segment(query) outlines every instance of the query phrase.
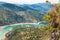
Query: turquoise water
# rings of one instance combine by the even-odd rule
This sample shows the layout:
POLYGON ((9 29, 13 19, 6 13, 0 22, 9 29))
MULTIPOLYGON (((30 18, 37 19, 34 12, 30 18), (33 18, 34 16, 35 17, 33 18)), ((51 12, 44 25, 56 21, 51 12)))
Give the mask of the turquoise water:
MULTIPOLYGON (((24 26, 22 27, 27 26, 38 27, 38 24, 32 24, 34 23, 30 24, 19 24, 15 26, 14 25, 12 26, 9 25, 2 29, 2 30, 0 34, 0 38, 3 38, 5 35, 7 31, 8 33, 8 30, 13 28, 19 25, 20 26, 24 26)), ((43 21, 38 23, 41 25, 46 25, 48 23, 43 21)))
POLYGON ((5 37, 3 36, 7 33, 5 32, 8 32, 9 29, 13 28, 13 26, 5 26, 7 27, 3 28, 0 34, 0 38, 5 37))
MULTIPOLYGON (((0 33, 0 38, 3 38, 5 36, 6 32, 10 31, 8 30, 14 28, 19 25, 13 26, 8 25, 7 27, 6 25, 5 29, 4 27, 0 33)), ((26 26, 24 27, 29 26, 33 26, 34 27, 38 25, 30 24, 21 24, 18 26, 23 26, 21 27, 26 26)))

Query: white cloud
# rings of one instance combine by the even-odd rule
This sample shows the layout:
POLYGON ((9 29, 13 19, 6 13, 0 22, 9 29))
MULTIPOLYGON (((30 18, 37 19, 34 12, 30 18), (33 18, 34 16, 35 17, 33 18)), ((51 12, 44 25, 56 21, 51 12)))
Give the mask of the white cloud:
POLYGON ((59 0, 48 0, 52 3, 58 3, 59 0))
MULTIPOLYGON (((42 3, 46 1, 44 0, 0 0, 1 1, 12 3, 23 4, 29 4, 38 3, 42 3)), ((52 3, 57 3, 59 1, 57 0, 48 0, 52 3)))

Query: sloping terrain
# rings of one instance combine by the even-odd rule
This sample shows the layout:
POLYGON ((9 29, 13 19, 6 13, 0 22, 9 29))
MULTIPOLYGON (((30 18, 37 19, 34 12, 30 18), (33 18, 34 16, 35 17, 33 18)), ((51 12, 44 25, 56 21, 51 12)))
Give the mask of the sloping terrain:
POLYGON ((32 22, 35 23, 33 22, 38 22, 42 20, 43 15, 51 8, 51 4, 47 3, 41 3, 29 5, 29 4, 20 5, 12 4, 8 3, 0 2, 0 25, 5 25, 15 23, 19 23, 30 22, 28 23, 32 22))

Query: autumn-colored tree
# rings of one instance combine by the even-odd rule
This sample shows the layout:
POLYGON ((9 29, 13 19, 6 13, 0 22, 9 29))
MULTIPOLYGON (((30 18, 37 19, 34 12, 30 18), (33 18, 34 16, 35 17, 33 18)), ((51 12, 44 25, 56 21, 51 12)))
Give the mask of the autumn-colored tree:
MULTIPOLYGON (((46 19, 50 26, 51 28, 52 26, 52 30, 50 32, 49 40, 60 40, 60 5, 59 7, 56 3, 55 7, 54 5, 53 8, 50 9, 47 14, 49 17, 46 17, 45 15, 45 19, 46 19), (47 19, 48 19, 49 20, 47 20, 47 19)), ((43 17, 43 19, 44 19, 44 18, 43 17)))

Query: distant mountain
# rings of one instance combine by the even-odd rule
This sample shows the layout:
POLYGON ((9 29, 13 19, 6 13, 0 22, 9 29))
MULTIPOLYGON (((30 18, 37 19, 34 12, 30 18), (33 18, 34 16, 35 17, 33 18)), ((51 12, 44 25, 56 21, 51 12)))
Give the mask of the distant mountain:
POLYGON ((21 6, 20 4, 20 7, 22 7, 27 10, 30 9, 31 10, 35 10, 40 12, 41 11, 45 12, 49 10, 51 8, 51 4, 47 3, 40 3, 36 4, 32 4, 32 5, 25 4, 21 6))
POLYGON ((44 3, 32 4, 33 5, 25 4, 21 5, 17 4, 19 5, 9 3, 1 2, 0 3, 0 25, 5 25, 15 23, 30 22, 37 22, 41 21, 43 16, 52 6, 52 5, 48 3, 44 3))
POLYGON ((2 2, 0 2, 3 6, 8 8, 16 10, 17 9, 20 11, 25 11, 29 9, 30 10, 42 11, 43 10, 45 12, 49 10, 50 7, 51 9, 51 4, 47 3, 44 3, 32 4, 31 5, 27 4, 19 5, 19 6, 15 4, 6 3, 2 2))

